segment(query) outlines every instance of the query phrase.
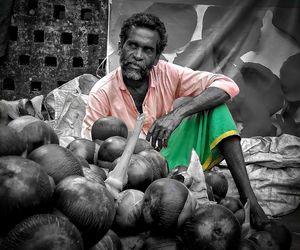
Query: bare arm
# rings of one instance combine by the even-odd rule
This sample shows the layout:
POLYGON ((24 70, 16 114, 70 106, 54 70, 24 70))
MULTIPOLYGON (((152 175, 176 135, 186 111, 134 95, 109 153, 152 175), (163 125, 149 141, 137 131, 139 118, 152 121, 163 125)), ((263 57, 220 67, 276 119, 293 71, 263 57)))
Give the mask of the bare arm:
POLYGON ((219 88, 215 87, 209 87, 199 95, 194 97, 180 105, 172 111, 166 115, 156 120, 150 129, 147 135, 146 139, 151 142, 152 146, 156 148, 156 143, 159 151, 163 146, 166 147, 169 138, 171 134, 184 118, 205 110, 207 110, 215 107, 226 102, 231 97, 225 91, 219 88))

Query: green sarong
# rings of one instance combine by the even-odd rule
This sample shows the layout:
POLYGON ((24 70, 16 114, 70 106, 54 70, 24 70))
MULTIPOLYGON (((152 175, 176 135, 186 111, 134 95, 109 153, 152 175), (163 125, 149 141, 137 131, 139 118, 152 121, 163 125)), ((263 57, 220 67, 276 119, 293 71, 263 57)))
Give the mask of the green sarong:
POLYGON ((224 159, 217 147, 218 143, 223 139, 229 136, 235 135, 239 135, 239 131, 237 130, 236 125, 227 106, 224 104, 210 110, 201 112, 184 119, 178 127, 174 130, 169 139, 167 148, 163 148, 160 152, 165 158, 168 163, 170 171, 178 165, 183 165, 187 166, 189 165, 192 149, 196 151, 199 157, 204 170, 208 170, 224 159))

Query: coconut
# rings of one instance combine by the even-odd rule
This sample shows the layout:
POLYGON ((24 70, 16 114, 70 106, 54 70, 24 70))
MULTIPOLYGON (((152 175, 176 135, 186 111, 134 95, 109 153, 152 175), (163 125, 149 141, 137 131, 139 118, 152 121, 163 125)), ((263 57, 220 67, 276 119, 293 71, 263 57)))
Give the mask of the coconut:
POLYGON ((99 154, 98 153, 99 148, 100 147, 96 146, 96 143, 90 140, 83 138, 78 138, 74 140, 67 145, 66 148, 70 149, 76 156, 79 156, 87 160, 89 162, 87 163, 94 164, 95 162, 95 155, 99 154))
POLYGON ((47 174, 41 167, 39 164, 31 160, 18 156, 4 156, 0 158, 0 211, 1 231, 6 232, 23 219, 36 213, 48 211, 51 207, 51 200, 53 192, 53 187, 47 174))
POLYGON ((0 245, 1 250, 17 249, 28 250, 40 249, 55 250, 59 249, 70 250, 83 250, 83 242, 79 230, 66 218, 49 214, 38 214, 28 217, 15 226, 8 234, 0 245))
POLYGON ((78 175, 83 176, 83 172, 80 161, 76 158, 70 150, 66 148, 56 144, 48 144, 40 147, 32 151, 28 156, 28 158, 40 164, 43 169, 51 176, 56 184, 63 179, 68 176, 74 175, 78 175))
POLYGON ((119 237, 114 231, 110 230, 109 230, 103 238, 95 245, 91 248, 88 250, 124 250, 122 243, 119 237))
MULTIPOLYGON (((147 187, 152 183, 153 179, 153 171, 151 166, 147 160, 142 156, 138 154, 132 154, 132 155, 129 162, 127 175, 128 173, 128 179, 127 183, 124 188, 125 189, 136 189, 141 191, 144 192, 147 187)), ((119 158, 114 161, 114 162, 116 166, 118 162, 122 158, 119 158)))
POLYGON ((143 217, 147 226, 151 229, 151 231, 157 234, 168 235, 174 235, 180 227, 185 220, 187 218, 191 216, 195 208, 195 203, 194 199, 186 186, 182 183, 176 180, 168 178, 161 178, 151 183, 144 193, 144 197, 143 201, 142 210, 143 217))
POLYGON ((239 199, 234 197, 228 196, 226 196, 226 197, 222 199, 219 203, 219 204, 224 206, 233 212, 236 217, 241 225, 244 223, 245 219, 245 210, 243 205, 239 199))
POLYGON ((9 155, 20 155, 18 156, 24 155, 25 157, 27 147, 25 142, 21 136, 19 135, 15 129, 5 125, 0 125, 0 156, 9 155))
POLYGON ((136 145, 135 144, 134 154, 137 154, 141 152, 141 151, 153 149, 154 151, 154 149, 150 143, 150 142, 145 139, 141 138, 138 138, 136 145))
POLYGON ((230 210, 223 206, 218 204, 211 204, 209 205, 205 205, 197 209, 183 224, 181 228, 180 233, 184 242, 189 249, 210 249, 221 250, 228 249, 232 250, 237 249, 239 243, 241 238, 241 227, 238 221, 234 215, 230 210))
POLYGON ((18 117, 17 117, 13 120, 8 123, 8 127, 9 126, 13 128, 19 132, 27 125, 33 122, 38 121, 39 121, 39 119, 30 115, 26 115, 18 117))
POLYGON ((109 192, 103 185, 90 181, 84 177, 78 176, 69 176, 58 183, 54 193, 54 203, 56 208, 69 218, 70 221, 80 230, 84 244, 85 250, 95 245, 109 230, 113 222, 116 210, 113 196, 109 192))
POLYGON ((280 219, 271 219, 263 226, 263 230, 268 232, 271 234, 275 241, 279 246, 281 250, 286 249, 290 249, 292 242, 292 234, 290 230, 286 227, 280 219))
POLYGON ((175 179, 183 183, 184 183, 189 189, 192 184, 193 180, 191 175, 187 172, 188 167, 184 165, 179 165, 172 169, 172 171, 168 174, 168 178, 175 179))
POLYGON ((214 171, 207 171, 209 172, 204 172, 205 176, 205 180, 208 185, 211 186, 213 192, 214 198, 215 201, 220 202, 221 199, 225 198, 228 190, 228 182, 224 174, 214 171))
POLYGON ((126 189, 120 193, 116 201, 116 213, 113 225, 113 229, 120 235, 133 235, 144 230, 144 227, 141 214, 142 210, 141 211, 144 193, 138 190, 134 189, 126 189))
POLYGON ((100 118, 93 123, 91 130, 92 141, 97 139, 101 140, 105 140, 110 137, 115 136, 120 136, 126 138, 127 138, 128 134, 128 129, 126 125, 123 121, 116 117, 112 116, 107 116, 109 117, 100 118))
MULTIPOLYGON (((269 250, 279 250, 281 249, 279 245, 275 240, 275 239, 270 232, 264 231, 255 231, 250 235, 249 240, 253 241, 258 247, 258 249, 269 250)), ((284 249, 290 249, 288 248, 281 248, 284 249)))
POLYGON ((124 137, 118 136, 113 136, 108 138, 101 144, 101 145, 98 152, 98 159, 101 161, 105 161, 112 162, 116 159, 121 156, 123 152, 126 145, 126 140, 124 137))
POLYGON ((162 155, 157 151, 153 149, 146 149, 138 153, 140 155, 144 157, 150 164, 153 170, 153 175, 154 173, 153 180, 154 180, 167 177, 167 176, 169 172, 167 161, 165 159, 163 155, 162 155))
POLYGON ((27 145, 27 149, 28 153, 29 153, 33 150, 43 145, 50 144, 59 144, 59 140, 58 136, 52 127, 45 122, 41 120, 37 120, 30 123, 24 126, 19 132, 20 136, 23 138, 27 145))
POLYGON ((83 168, 84 177, 88 179, 88 180, 102 185, 105 186, 105 183, 103 178, 100 172, 95 170, 94 168, 83 168))
POLYGON ((154 250, 175 249, 173 250, 180 249, 185 249, 183 241, 179 238, 181 237, 171 236, 166 237, 160 236, 149 236, 145 241, 143 247, 144 250, 154 250))

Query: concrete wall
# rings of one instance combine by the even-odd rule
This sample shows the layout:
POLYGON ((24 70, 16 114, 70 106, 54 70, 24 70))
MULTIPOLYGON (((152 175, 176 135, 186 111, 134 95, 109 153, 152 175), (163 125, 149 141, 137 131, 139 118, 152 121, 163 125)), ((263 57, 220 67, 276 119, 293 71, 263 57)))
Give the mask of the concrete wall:
MULTIPOLYGON (((31 98, 37 95, 46 94, 53 89, 81 74, 86 73, 96 75, 96 71, 99 65, 106 56, 108 16, 108 0, 56 0, 52 1, 40 0, 16 0, 14 5, 9 32, 10 36, 7 54, 5 61, 0 67, 0 99, 12 100, 22 98, 31 98)), ((101 69, 97 74, 104 75, 105 71, 101 69)))

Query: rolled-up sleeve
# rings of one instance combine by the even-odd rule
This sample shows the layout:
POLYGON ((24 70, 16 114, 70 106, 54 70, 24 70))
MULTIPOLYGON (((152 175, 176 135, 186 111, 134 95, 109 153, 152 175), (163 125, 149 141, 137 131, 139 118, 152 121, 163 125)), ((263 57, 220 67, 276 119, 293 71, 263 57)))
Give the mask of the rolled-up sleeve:
POLYGON ((231 98, 235 97, 239 92, 239 88, 237 84, 230 78, 224 75, 218 75, 214 78, 213 82, 207 87, 216 87, 222 89, 227 93, 229 94, 231 98))
POLYGON ((210 72, 204 71, 195 71, 189 68, 177 67, 179 79, 176 94, 177 97, 186 96, 193 96, 198 95, 202 92, 209 87, 216 87, 221 89, 225 91, 232 98, 239 93, 239 88, 237 84, 230 78, 222 74, 215 74, 210 72))

